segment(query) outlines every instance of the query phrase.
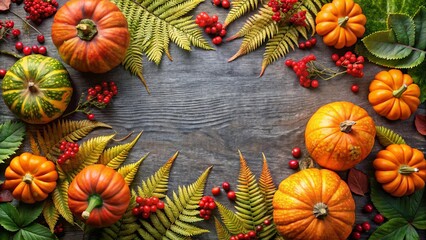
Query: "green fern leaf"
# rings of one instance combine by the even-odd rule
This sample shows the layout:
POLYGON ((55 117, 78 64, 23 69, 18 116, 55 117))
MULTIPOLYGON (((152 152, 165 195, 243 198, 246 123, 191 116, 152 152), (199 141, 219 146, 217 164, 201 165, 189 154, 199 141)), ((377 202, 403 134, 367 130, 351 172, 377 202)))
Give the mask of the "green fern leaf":
POLYGON ((119 145, 109 148, 104 151, 103 152, 99 159, 98 163, 105 165, 114 169, 117 169, 126 159, 130 151, 134 146, 139 139, 142 134, 142 132, 135 137, 135 138, 132 142, 125 144, 119 145))
POLYGON ((392 130, 383 126, 376 126, 376 135, 380 144, 385 147, 386 147, 392 144, 406 144, 405 140, 402 137, 402 136, 396 133, 392 130))
POLYGON ((70 210, 68 206, 68 193, 69 183, 68 181, 64 181, 58 180, 57 186, 56 187, 53 192, 53 202, 56 209, 63 218, 69 223, 73 225, 74 223, 72 212, 70 210))
POLYGON ((55 206, 51 198, 49 198, 45 201, 43 209, 43 216, 51 231, 52 233, 59 218, 59 213, 55 207, 55 206))
POLYGON ((272 216, 273 211, 273 207, 272 203, 273 197, 277 189, 273 181, 271 173, 269 169, 265 155, 262 153, 263 158, 263 162, 261 174, 259 178, 259 186, 263 196, 264 196, 266 204, 266 210, 267 208, 266 214, 270 216, 272 216))
POLYGON ((62 170, 67 176, 70 182, 71 182, 78 173, 86 167, 93 164, 97 163, 100 156, 104 150, 106 146, 115 135, 110 135, 108 136, 101 136, 92 138, 82 143, 75 157, 72 161, 68 161, 58 167, 58 169, 62 170))
POLYGON ((160 169, 146 180, 147 181, 142 181, 141 187, 138 187, 137 191, 139 196, 145 197, 150 197, 154 196, 159 198, 161 199, 165 197, 168 189, 168 180, 171 168, 179 153, 180 152, 176 152, 160 169))
POLYGON ((221 218, 227 229, 232 235, 236 235, 240 233, 244 233, 250 231, 244 227, 245 223, 233 212, 227 208, 222 204, 220 202, 216 202, 217 207, 220 214, 221 218))
POLYGON ((214 217, 215 224, 215 228, 217 233, 218 240, 228 240, 233 236, 230 233, 216 217, 214 217))
POLYGON ((138 171, 141 164, 146 158, 148 155, 147 153, 146 155, 141 158, 141 159, 134 163, 128 164, 121 167, 116 171, 121 174, 125 180, 128 185, 132 185, 131 184, 133 181, 135 176, 138 171))
POLYGON ((190 237, 208 232, 208 230, 197 227, 192 223, 204 220, 201 218, 193 218, 194 214, 199 214, 198 207, 198 201, 202 198, 207 178, 212 168, 213 167, 209 167, 194 183, 188 186, 179 187, 178 194, 173 191, 173 199, 166 196, 165 199, 165 205, 164 214, 160 216, 157 212, 150 215, 150 221, 140 220, 141 228, 145 228, 143 230, 138 232, 143 239, 187 239, 190 237), (166 228, 163 226, 169 226, 166 228))
POLYGON ((245 14, 249 12, 258 8, 259 0, 233 0, 232 3, 231 7, 227 16, 223 24, 224 24, 224 28, 225 28, 231 23, 245 14))
POLYGON ((131 240, 136 238, 137 236, 136 232, 139 226, 137 223, 137 217, 132 214, 132 209, 136 206, 135 199, 135 195, 133 191, 133 193, 129 205, 125 213, 120 220, 119 220, 110 227, 102 228, 100 235, 100 239, 105 240, 113 240, 117 239, 124 240, 131 240))

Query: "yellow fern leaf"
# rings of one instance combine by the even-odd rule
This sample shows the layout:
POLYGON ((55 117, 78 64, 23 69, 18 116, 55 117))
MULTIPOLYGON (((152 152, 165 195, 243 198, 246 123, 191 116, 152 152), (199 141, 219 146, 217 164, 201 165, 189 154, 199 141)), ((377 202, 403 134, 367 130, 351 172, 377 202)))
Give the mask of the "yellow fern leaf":
POLYGON ((253 10, 257 9, 259 1, 260 0, 233 0, 232 3, 231 7, 226 18, 223 23, 225 28, 231 23, 245 14, 253 10))
POLYGON ((107 149, 103 151, 99 159, 98 163, 105 165, 114 169, 117 169, 126 159, 130 151, 134 146, 139 139, 142 134, 142 132, 136 136, 134 140, 129 143, 125 144, 118 145, 107 149))
POLYGON ((65 220, 69 223, 73 225, 74 223, 73 215, 68 206, 68 194, 69 182, 67 181, 61 181, 59 180, 56 187, 53 192, 52 197, 53 195, 53 202, 56 209, 65 220))
POLYGON ((217 233, 218 240, 228 240, 233 236, 230 233, 222 223, 215 217, 214 218, 216 231, 217 233))
POLYGON ((59 218, 59 213, 57 209, 55 207, 51 198, 49 198, 45 201, 43 209, 43 216, 51 231, 52 233, 59 218))
POLYGON ((27 132, 27 135, 29 139, 31 152, 35 155, 41 155, 40 149, 38 143, 37 143, 33 134, 29 132, 27 132))
POLYGON ((145 160, 148 155, 148 154, 144 156, 141 159, 134 163, 128 164, 121 167, 116 171, 121 174, 125 180, 128 185, 131 185, 137 172, 138 172, 139 167, 144 160, 145 160))
POLYGON ((273 181, 271 173, 269 169, 267 161, 265 156, 262 152, 263 160, 262 169, 261 174, 259 178, 259 186, 262 193, 264 197, 266 203, 267 213, 268 215, 272 216, 273 211, 273 207, 272 203, 273 197, 277 189, 273 181))

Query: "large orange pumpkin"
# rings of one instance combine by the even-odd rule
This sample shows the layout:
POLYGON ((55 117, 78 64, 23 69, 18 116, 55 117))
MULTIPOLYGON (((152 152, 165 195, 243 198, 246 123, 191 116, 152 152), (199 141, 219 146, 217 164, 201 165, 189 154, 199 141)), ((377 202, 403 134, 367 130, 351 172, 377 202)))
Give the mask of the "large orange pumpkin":
POLYGON ((314 113, 308 122, 305 131, 305 143, 308 151, 311 156, 320 166, 337 171, 341 171, 349 169, 366 158, 371 151, 374 145, 376 131, 374 121, 368 114, 366 110, 350 102, 332 102, 321 107, 314 113))
POLYGON ((273 219, 278 231, 285 239, 306 240, 320 240, 345 239, 350 235, 355 219, 355 204, 348 186, 335 172, 325 169, 320 170, 313 168, 306 169, 291 175, 286 179, 281 182, 278 189, 275 193, 273 199, 273 219))
POLYGON ((83 72, 103 73, 108 71, 120 64, 124 60, 127 49, 130 43, 130 35, 127 20, 118 7, 113 3, 108 0, 71 0, 64 4, 56 13, 53 22, 51 30, 52 41, 58 49, 59 54, 64 61, 77 70, 83 72))

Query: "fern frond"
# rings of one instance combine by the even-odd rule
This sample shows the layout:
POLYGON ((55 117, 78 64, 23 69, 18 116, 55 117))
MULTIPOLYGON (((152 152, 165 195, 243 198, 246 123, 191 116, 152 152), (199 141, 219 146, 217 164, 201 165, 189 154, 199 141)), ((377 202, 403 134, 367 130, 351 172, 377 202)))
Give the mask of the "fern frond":
POLYGON ((385 147, 386 147, 392 144, 406 144, 406 143, 402 136, 398 134, 392 130, 383 126, 376 126, 376 135, 380 144, 385 147))
POLYGON ((119 220, 110 227, 102 228, 100 235, 100 239, 105 240, 113 240, 117 239, 124 240, 131 240, 136 238, 137 236, 136 232, 139 227, 137 223, 137 217, 132 214, 132 209, 136 206, 135 199, 135 195, 133 191, 133 193, 129 205, 125 213, 120 220, 119 220))
POLYGON ((226 18, 223 24, 225 29, 230 23, 231 23, 245 14, 258 8, 259 0, 233 0, 232 3, 231 7, 226 18))
POLYGON ((39 146, 34 136, 31 132, 27 132, 27 135, 29 139, 31 152, 35 155, 39 155, 40 156, 41 154, 39 146))
POLYGON ((137 188, 138 195, 145 198, 154 196, 161 199, 165 197, 168 189, 168 180, 171 168, 179 153, 180 152, 176 152, 162 167, 145 181, 142 181, 141 186, 137 188))
POLYGON ((244 227, 245 223, 233 212, 227 208, 222 204, 220 202, 216 202, 216 205, 220 214, 222 220, 228 230, 232 235, 236 235, 240 233, 244 233, 250 231, 244 227))
POLYGON ((136 136, 134 140, 126 144, 123 144, 108 148, 103 151, 99 159, 98 163, 105 165, 114 169, 117 169, 126 159, 130 151, 134 146, 139 139, 142 134, 142 132, 136 136))
POLYGON ((56 187, 53 192, 52 197, 53 195, 53 202, 56 209, 63 218, 69 223, 73 225, 74 223, 73 215, 68 206, 68 193, 69 183, 68 181, 64 181, 58 180, 57 186, 56 187))
POLYGON ((148 155, 147 153, 146 155, 141 158, 141 159, 134 163, 128 164, 121 167, 116 171, 121 174, 125 180, 128 185, 132 185, 131 184, 133 181, 135 176, 138 171, 141 164, 146 158, 148 155))
POLYGON ((259 178, 259 186, 266 203, 266 210, 267 208, 266 214, 270 216, 272 216, 273 211, 273 207, 272 203, 273 197, 277 189, 273 181, 271 173, 269 169, 267 161, 265 156, 262 152, 263 160, 262 169, 261 174, 259 178))
POLYGON ((216 233, 217 233, 218 240, 228 240, 233 236, 230 233, 216 217, 214 217, 216 233))
POLYGON ((53 233, 55 226, 59 218, 59 213, 55 207, 51 198, 49 198, 45 201, 42 214, 46 222, 49 227, 50 231, 53 233))
POLYGON ((68 161, 60 165, 61 168, 65 173, 71 181, 78 173, 86 167, 93 164, 97 163, 100 156, 109 142, 115 135, 110 135, 108 136, 101 136, 92 138, 82 143, 75 157, 72 161, 68 161))
POLYGON ((139 39, 139 40, 136 39, 131 36, 131 39, 129 47, 127 50, 125 58, 122 63, 125 69, 129 71, 133 74, 137 76, 143 84, 146 89, 149 94, 151 92, 150 91, 147 85, 147 83, 143 75, 143 65, 142 58, 143 52, 140 46, 143 45, 143 39, 139 39))
POLYGON ((202 221, 204 219, 192 217, 200 212, 197 210, 199 200, 202 198, 207 178, 212 168, 210 166, 194 183, 188 186, 180 187, 177 194, 173 191, 173 199, 166 196, 165 199, 165 207, 164 209, 165 215, 159 216, 155 213, 150 215, 150 221, 140 220, 141 228, 144 228, 144 231, 138 231, 141 237, 144 239, 187 239, 192 236, 198 235, 209 231, 193 225, 194 222, 202 221), (169 228, 165 228, 166 224, 169 228))

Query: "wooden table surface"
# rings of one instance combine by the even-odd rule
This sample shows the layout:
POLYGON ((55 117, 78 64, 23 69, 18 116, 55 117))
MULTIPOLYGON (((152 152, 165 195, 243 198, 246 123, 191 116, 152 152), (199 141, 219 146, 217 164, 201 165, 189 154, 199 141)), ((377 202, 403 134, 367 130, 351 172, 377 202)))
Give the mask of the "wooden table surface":
MULTIPOLYGON (((103 81, 115 81, 119 89, 119 95, 113 99, 112 104, 102 111, 95 111, 96 119, 112 126, 117 133, 116 138, 124 137, 130 133, 143 131, 143 135, 129 155, 126 163, 135 162, 149 152, 149 157, 144 161, 136 177, 134 186, 153 173, 177 151, 181 152, 171 171, 169 193, 181 185, 189 185, 209 166, 213 166, 206 188, 206 194, 212 195, 209 190, 227 180, 236 189, 239 166, 238 149, 242 152, 253 172, 259 176, 263 152, 266 157, 276 186, 293 172, 286 164, 292 159, 291 149, 298 145, 305 152, 304 137, 305 126, 310 116, 321 106, 332 101, 350 101, 362 107, 368 111, 377 125, 385 126, 402 135, 408 144, 426 152, 426 138, 415 131, 413 117, 404 121, 389 121, 375 113, 367 99, 369 82, 381 68, 366 62, 365 69, 365 77, 360 80, 346 75, 329 81, 320 81, 320 87, 314 90, 301 87, 294 73, 284 65, 284 58, 268 67, 264 76, 258 78, 264 47, 257 50, 230 63, 226 61, 238 50, 241 40, 223 43, 214 52, 194 48, 191 52, 186 52, 171 43, 170 51, 174 61, 169 61, 165 56, 159 67, 144 57, 144 74, 152 94, 148 95, 140 81, 120 66, 105 74, 87 74, 78 72, 66 65, 75 86, 74 101, 68 111, 74 107, 81 93, 87 91, 88 87, 103 81), (350 86, 354 83, 359 84, 360 90, 358 94, 351 93, 350 86)), ((287 55, 287 58, 299 59, 310 53, 315 54, 320 61, 331 67, 334 66, 329 56, 336 51, 324 45, 318 36, 318 45, 310 51, 296 50, 287 55)), ((50 37, 50 27, 53 19, 51 18, 42 23, 38 28, 46 37, 48 56, 60 59, 50 37)), ((212 14, 218 14, 221 22, 226 18, 227 10, 215 7, 208 0, 195 9, 194 16, 202 11, 212 14)), ((366 160, 356 167, 371 175, 374 156, 382 147, 376 142, 374 149, 366 160)), ((369 197, 354 196, 357 203, 357 223, 367 220, 368 216, 361 213, 362 206, 369 201, 369 197)), ((200 235, 197 239, 216 239, 213 220, 211 220, 201 225, 212 230, 209 234, 200 235)), ((75 228, 67 227, 64 239, 82 239, 82 233, 75 228)), ((36 44, 36 32, 31 30, 29 34, 21 35, 20 40, 25 44, 31 45, 36 44)), ((15 118, 1 100, 0 104, 1 122, 15 118)), ((228 26, 228 36, 236 33, 243 24, 245 17, 228 26)), ((0 68, 9 68, 16 59, 0 55, 0 68)), ((19 28, 23 23, 13 15, 1 13, 0 19, 11 18, 19 28)), ((1 42, 0 50, 14 50, 12 42, 1 42)), ((20 15, 25 16, 22 6, 12 5, 12 10, 20 15)), ((232 206, 223 194, 217 199, 228 206, 232 206)), ((72 119, 86 119, 83 114, 78 113, 71 116, 72 119)), ((93 134, 111 133, 111 130, 96 130, 93 134)), ((59 6, 63 5, 65 1, 59 0, 59 6)), ((24 149, 29 149, 27 143, 24 149)))

